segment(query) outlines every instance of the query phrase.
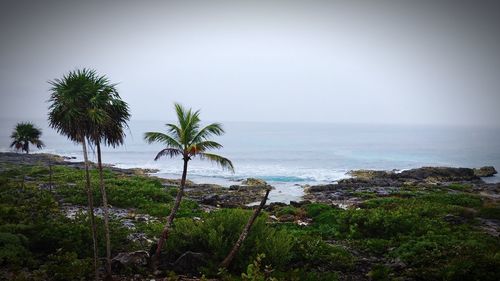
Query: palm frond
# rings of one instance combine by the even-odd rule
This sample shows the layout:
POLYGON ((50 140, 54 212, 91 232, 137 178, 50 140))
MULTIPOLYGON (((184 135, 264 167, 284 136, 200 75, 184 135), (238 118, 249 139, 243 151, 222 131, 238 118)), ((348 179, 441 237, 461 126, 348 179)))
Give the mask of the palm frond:
POLYGON ((182 145, 174 138, 172 136, 159 132, 146 132, 144 135, 144 139, 150 144, 156 142, 160 142, 171 148, 182 149, 183 149, 182 145))
POLYGON ((154 159, 156 162, 160 157, 164 156, 168 156, 172 158, 176 157, 177 156, 182 155, 182 150, 177 149, 173 148, 166 148, 164 149, 163 149, 158 153, 154 159))
POLYGON ((176 124, 166 123, 168 124, 164 124, 167 126, 168 130, 169 133, 178 140, 180 141, 181 139, 182 133, 181 128, 179 128, 176 124))
POLYGON ((39 149, 43 148, 45 145, 41 140, 35 140, 32 142, 31 143, 37 147, 39 149))
POLYGON ((219 155, 210 153, 200 153, 195 155, 199 156, 201 160, 208 160, 217 164, 218 164, 221 168, 226 169, 234 173, 234 167, 231 161, 228 159, 219 155))
POLYGON ((199 153, 203 153, 207 151, 208 150, 215 149, 219 149, 223 147, 222 145, 214 141, 201 141, 203 142, 196 143, 189 146, 187 150, 188 150, 189 154, 193 156, 199 153))
POLYGON ((192 142, 194 143, 202 141, 207 139, 214 135, 219 136, 225 133, 221 123, 213 123, 208 125, 203 128, 193 137, 192 142))

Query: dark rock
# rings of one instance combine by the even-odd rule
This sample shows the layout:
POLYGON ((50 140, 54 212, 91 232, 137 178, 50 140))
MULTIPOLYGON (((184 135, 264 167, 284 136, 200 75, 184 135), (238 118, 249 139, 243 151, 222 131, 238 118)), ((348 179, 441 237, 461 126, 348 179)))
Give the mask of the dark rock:
POLYGON ((270 209, 274 209, 276 207, 280 207, 287 206, 287 204, 282 202, 273 202, 269 204, 268 207, 270 209))
POLYGON ((204 204, 208 205, 215 206, 220 203, 220 196, 216 194, 214 195, 208 195, 204 197, 201 199, 201 203, 204 204))
POLYGON ((283 215, 278 218, 280 222, 292 222, 296 219, 295 218, 293 215, 289 214, 285 214, 283 215))
POLYGON ((170 265, 173 267, 174 271, 181 273, 186 273, 197 274, 198 272, 198 268, 207 264, 205 255, 203 253, 199 253, 188 251, 183 254, 173 263, 170 265))
POLYGON ((457 225, 466 223, 466 219, 462 217, 453 215, 452 214, 448 214, 444 216, 444 218, 442 219, 451 224, 457 225))
POLYGON ((137 269, 141 267, 147 266, 149 258, 148 252, 144 251, 137 251, 133 252, 124 252, 120 253, 112 259, 112 267, 113 271, 118 272, 124 269, 128 268, 132 268, 137 269))
POLYGON ((474 170, 474 174, 478 177, 490 177, 496 174, 497 174, 497 172, 493 166, 484 166, 484 167, 472 169, 474 170))
POLYGON ((400 271, 406 268, 408 266, 405 263, 398 258, 394 259, 396 260, 392 260, 389 264, 386 264, 392 269, 396 271, 400 271))
POLYGON ((422 167, 422 168, 407 170, 396 175, 400 179, 408 179, 423 180, 434 179, 438 181, 444 181, 448 182, 457 181, 467 181, 476 180, 479 178, 474 174, 474 170, 469 168, 462 168, 440 167, 422 167))
POLYGON ((307 190, 309 192, 319 192, 330 191, 338 189, 340 187, 336 184, 328 184, 324 185, 316 185, 308 187, 307 190))

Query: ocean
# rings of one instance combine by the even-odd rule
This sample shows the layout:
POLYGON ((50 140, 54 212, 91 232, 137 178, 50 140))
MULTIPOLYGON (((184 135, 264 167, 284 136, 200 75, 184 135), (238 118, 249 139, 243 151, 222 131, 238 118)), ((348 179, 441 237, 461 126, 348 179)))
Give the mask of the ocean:
MULTIPOLYGON (((235 174, 222 170, 214 164, 195 159, 189 163, 188 179, 198 183, 214 183, 226 186, 237 184, 240 180, 250 177, 263 179, 277 188, 270 193, 270 202, 281 201, 300 200, 305 185, 330 183, 347 176, 347 172, 354 169, 402 170, 424 166, 478 167, 490 165, 500 168, 500 128, 445 127, 441 126, 373 125, 317 123, 266 123, 244 122, 223 122, 226 134, 215 139, 225 147, 216 152, 232 160, 235 167, 235 174)), ((145 131, 165 131, 164 121, 131 121, 125 144, 115 149, 103 148, 103 162, 123 168, 139 167, 159 169, 157 176, 169 178, 179 178, 182 170, 182 160, 164 158, 157 161, 153 160, 157 152, 163 148, 160 144, 148 144, 142 139, 145 131)), ((38 151, 76 157, 76 161, 82 161, 81 148, 49 128, 46 120, 33 120, 43 131, 42 139, 47 147, 38 151)), ((0 121, 0 151, 11 151, 9 136, 16 123, 22 120, 5 120, 0 121)), ((494 182, 500 181, 498 176, 487 180, 494 182)), ((90 160, 95 161, 96 157, 93 153, 90 160)))

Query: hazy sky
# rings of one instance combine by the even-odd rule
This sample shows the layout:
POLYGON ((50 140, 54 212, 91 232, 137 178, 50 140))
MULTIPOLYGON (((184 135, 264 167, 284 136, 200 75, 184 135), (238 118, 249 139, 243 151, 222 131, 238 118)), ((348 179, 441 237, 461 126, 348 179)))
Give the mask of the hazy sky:
POLYGON ((173 119, 172 103, 176 101, 201 110, 203 119, 222 121, 314 121, 333 122, 477 125, 500 126, 500 6, 493 1, 182 1, 15 1, 2 1, 0 13, 0 70, 1 118, 46 118, 49 81, 79 67, 91 67, 118 83, 121 96, 131 105, 133 119, 173 119))

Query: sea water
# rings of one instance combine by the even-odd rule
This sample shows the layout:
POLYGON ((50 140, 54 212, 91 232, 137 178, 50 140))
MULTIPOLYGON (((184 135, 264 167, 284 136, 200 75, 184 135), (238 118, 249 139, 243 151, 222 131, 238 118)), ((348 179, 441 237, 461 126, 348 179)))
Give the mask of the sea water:
MULTIPOLYGON (((251 177, 265 180, 277 188, 271 192, 270 201, 287 202, 291 200, 299 200, 303 193, 303 187, 307 185, 330 183, 345 177, 348 170, 361 169, 399 170, 427 166, 477 167, 491 165, 500 168, 500 128, 447 127, 443 126, 373 125, 317 123, 279 123, 223 122, 227 134, 214 138, 225 147, 215 152, 232 160, 235 168, 234 173, 223 169, 212 163, 195 159, 189 163, 188 179, 198 183, 214 183, 226 186, 236 184, 243 179, 251 177)), ((158 176, 169 178, 179 178, 182 171, 182 160, 163 158, 154 162, 155 155, 163 148, 162 144, 147 144, 143 139, 144 131, 165 131, 164 121, 130 121, 124 146, 103 149, 103 162, 123 168, 137 167, 159 169, 158 176)), ((82 161, 81 148, 49 128, 46 120, 33 120, 43 131, 42 139, 47 146, 41 152, 53 153, 75 157, 77 161, 82 161)), ((15 124, 22 120, 0 120, 0 150, 11 152, 9 136, 15 124)), ((90 158, 95 162, 96 156, 93 152, 90 158)), ((500 181, 497 176, 488 181, 500 181)))

